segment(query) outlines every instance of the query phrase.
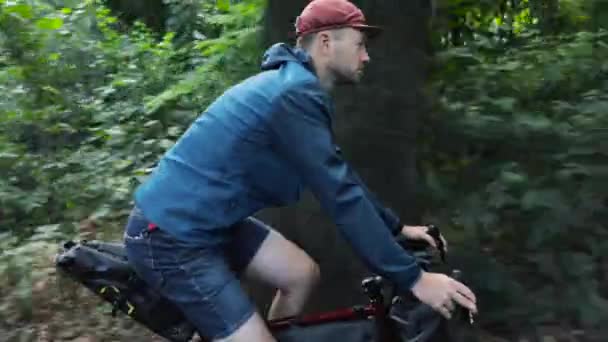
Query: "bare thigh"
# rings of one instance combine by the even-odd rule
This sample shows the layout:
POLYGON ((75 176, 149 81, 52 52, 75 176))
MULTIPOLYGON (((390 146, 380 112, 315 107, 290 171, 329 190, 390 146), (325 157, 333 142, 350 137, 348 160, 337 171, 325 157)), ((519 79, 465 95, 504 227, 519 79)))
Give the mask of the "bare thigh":
POLYGON ((255 279, 284 291, 288 291, 295 286, 313 281, 318 281, 319 275, 319 269, 317 264, 307 253, 294 243, 285 238, 282 234, 274 230, 270 230, 270 232, 248 265, 245 271, 245 277, 255 279))
MULTIPOLYGON (((244 270, 245 278, 253 279, 277 288, 281 291, 288 292, 302 292, 301 288, 310 287, 310 283, 315 281, 318 276, 318 267, 311 257, 300 248, 277 232, 266 226, 270 231, 244 270)), ((214 341, 215 342, 238 342, 245 341, 268 342, 275 341, 268 330, 265 319, 257 312, 233 334, 225 339, 214 341)))

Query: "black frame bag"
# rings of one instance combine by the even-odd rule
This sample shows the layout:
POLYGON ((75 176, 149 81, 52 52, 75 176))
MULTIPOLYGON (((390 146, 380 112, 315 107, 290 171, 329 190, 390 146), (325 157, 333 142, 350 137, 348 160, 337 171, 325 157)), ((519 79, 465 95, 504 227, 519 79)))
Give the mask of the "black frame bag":
POLYGON ((159 335, 171 341, 180 342, 191 340, 195 332, 194 326, 188 322, 183 314, 176 306, 143 282, 129 265, 123 244, 117 243, 84 240, 79 242, 69 241, 63 243, 60 250, 55 259, 55 263, 60 272, 67 275, 87 288, 104 300, 112 304, 114 317, 118 311, 120 311, 159 335))

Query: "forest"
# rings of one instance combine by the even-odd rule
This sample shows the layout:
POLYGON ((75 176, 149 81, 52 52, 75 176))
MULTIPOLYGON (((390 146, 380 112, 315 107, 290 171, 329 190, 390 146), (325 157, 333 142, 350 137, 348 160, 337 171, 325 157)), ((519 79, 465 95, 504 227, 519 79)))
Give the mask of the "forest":
MULTIPOLYGON (((476 317, 475 336, 480 341, 607 341, 608 329, 608 2, 600 0, 357 0, 369 20, 387 28, 369 47, 371 62, 362 84, 336 90, 336 131, 345 154, 379 198, 411 224, 433 223, 440 226, 449 244, 449 263, 463 271, 464 281, 478 296, 480 314, 476 317)), ((0 0, 0 341, 153 341, 153 335, 127 318, 109 316, 110 307, 73 282, 58 275, 52 262, 60 242, 69 239, 120 240, 133 200, 133 189, 145 179, 160 157, 219 94, 259 71, 263 51, 277 41, 293 43, 293 22, 307 0, 0 0)), ((359 280, 366 272, 312 195, 293 208, 273 208, 259 214, 308 252, 320 263, 323 281, 308 310, 312 311, 360 302, 359 280)), ((255 289, 253 294, 263 310, 268 304, 267 289, 255 289)))

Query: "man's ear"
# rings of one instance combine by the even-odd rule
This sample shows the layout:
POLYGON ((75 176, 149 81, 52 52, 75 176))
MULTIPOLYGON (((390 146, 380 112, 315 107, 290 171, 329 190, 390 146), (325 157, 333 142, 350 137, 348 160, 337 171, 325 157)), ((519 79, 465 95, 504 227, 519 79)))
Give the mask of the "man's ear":
POLYGON ((331 40, 331 36, 329 32, 327 31, 322 31, 318 33, 317 38, 318 43, 320 48, 324 51, 328 51, 331 40))

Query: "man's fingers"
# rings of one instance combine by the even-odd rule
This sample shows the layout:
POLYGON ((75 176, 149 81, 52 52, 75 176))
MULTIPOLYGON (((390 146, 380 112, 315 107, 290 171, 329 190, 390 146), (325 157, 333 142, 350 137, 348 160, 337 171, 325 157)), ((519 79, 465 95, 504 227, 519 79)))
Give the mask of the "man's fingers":
POLYGON ((451 297, 445 302, 443 303, 443 307, 444 306, 451 312, 453 312, 455 307, 455 304, 451 297))
POLYGON ((466 308, 471 312, 476 314, 477 312, 477 308, 475 302, 474 302, 460 293, 456 292, 452 294, 452 298, 460 305, 466 308))
MULTIPOLYGON (((423 229, 424 233, 424 237, 426 241, 428 241, 431 245, 437 249, 438 249, 437 243, 436 242, 434 238, 428 234, 428 232, 430 228, 427 226, 420 226, 419 228, 423 229)), ((447 246, 445 239, 440 235, 440 237, 442 241, 444 246, 446 246, 447 246)), ((447 253, 447 249, 444 247, 444 249, 447 253)))
POLYGON ((440 238, 443 243, 444 249, 444 250, 447 254, 448 249, 448 245, 446 240, 444 239, 443 235, 440 235, 440 238))
POLYGON ((429 243, 429 244, 435 248, 438 248, 434 239, 428 234, 424 233, 422 236, 423 239, 429 243))
MULTIPOLYGON (((428 235, 429 227, 427 226, 407 226, 408 232, 409 233, 405 233, 406 237, 413 239, 422 239, 429 243, 432 246, 437 249, 438 249, 437 243, 433 237, 429 233, 428 235)), ((448 244, 444 237, 440 234, 440 238, 443 244, 444 248, 444 252, 447 252, 448 248, 448 244)))
POLYGON ((476 303, 476 298, 473 292, 465 285, 458 281, 454 280, 454 283, 456 287, 456 291, 467 298, 474 303, 476 303))
POLYGON ((448 320, 451 319, 451 312, 443 305, 439 307, 435 310, 437 311, 448 320))

